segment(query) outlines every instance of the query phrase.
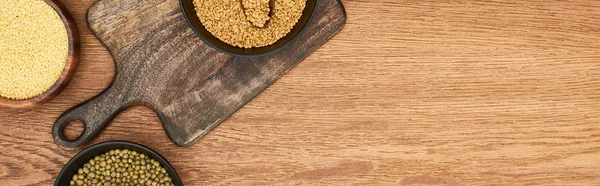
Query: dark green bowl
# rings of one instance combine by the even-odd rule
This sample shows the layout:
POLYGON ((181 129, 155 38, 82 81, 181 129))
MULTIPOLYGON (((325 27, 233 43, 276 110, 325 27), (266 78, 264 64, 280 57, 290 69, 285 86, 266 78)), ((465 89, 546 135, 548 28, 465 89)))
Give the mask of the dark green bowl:
POLYGON ((271 45, 263 47, 246 49, 233 46, 221 41, 210 33, 203 25, 197 16, 193 0, 180 0, 180 6, 187 21, 194 32, 208 45, 220 51, 230 55, 245 57, 254 57, 266 55, 274 53, 288 45, 298 37, 304 30, 312 19, 313 16, 316 11, 318 0, 307 0, 307 3, 303 13, 298 22, 287 35, 271 45))
POLYGON ((168 161, 156 152, 149 148, 142 145, 130 142, 120 141, 109 141, 92 146, 84 150, 73 157, 65 166, 58 175, 56 180, 53 186, 68 186, 73 176, 78 170, 80 168, 91 159, 94 157, 115 149, 126 149, 136 151, 144 154, 158 161, 171 177, 173 182, 177 186, 183 186, 182 182, 175 170, 169 163, 168 161))

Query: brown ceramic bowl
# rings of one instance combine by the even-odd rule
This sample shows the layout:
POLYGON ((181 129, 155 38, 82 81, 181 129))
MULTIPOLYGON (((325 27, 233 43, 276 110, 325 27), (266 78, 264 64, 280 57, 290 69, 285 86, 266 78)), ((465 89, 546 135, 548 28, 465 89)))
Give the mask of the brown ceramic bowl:
POLYGON ((0 96, 0 107, 20 109, 25 108, 30 108, 38 106, 54 98, 65 88, 72 78, 76 70, 78 62, 80 46, 79 35, 77 27, 72 17, 66 8, 57 0, 43 0, 55 9, 63 21, 67 30, 69 46, 69 52, 65 66, 61 75, 51 88, 36 97, 24 100, 14 100, 5 98, 0 96))

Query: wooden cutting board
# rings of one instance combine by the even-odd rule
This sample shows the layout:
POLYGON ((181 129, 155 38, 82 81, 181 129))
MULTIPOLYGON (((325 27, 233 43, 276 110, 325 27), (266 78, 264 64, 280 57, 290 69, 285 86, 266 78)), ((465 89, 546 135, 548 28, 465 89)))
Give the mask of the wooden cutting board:
POLYGON ((138 105, 147 106, 156 112, 169 138, 178 146, 189 146, 206 134, 261 92, 332 37, 343 27, 347 17, 340 0, 319 0, 314 18, 303 33, 292 44, 277 52, 267 56, 247 58, 230 56, 215 50, 202 42, 193 32, 183 17, 177 0, 100 0, 88 10, 88 24, 91 30, 107 48, 114 58, 116 65, 115 77, 109 88, 93 98, 70 109, 57 119, 53 129, 54 142, 65 149, 81 148, 94 137, 121 111, 131 106, 138 105), (79 138, 71 141, 66 138, 63 131, 68 123, 77 120, 84 122, 84 131, 79 138))

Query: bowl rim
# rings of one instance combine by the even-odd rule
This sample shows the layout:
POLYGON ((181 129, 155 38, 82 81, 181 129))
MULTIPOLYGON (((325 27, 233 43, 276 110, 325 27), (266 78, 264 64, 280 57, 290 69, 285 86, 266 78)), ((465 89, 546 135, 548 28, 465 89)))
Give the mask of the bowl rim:
MULTIPOLYGON (((312 21, 314 16, 317 11, 318 5, 319 0, 315 0, 315 5, 312 11, 309 16, 306 24, 300 29, 296 35, 295 35, 289 40, 280 46, 271 50, 266 51, 261 53, 249 54, 238 53, 227 50, 222 48, 211 42, 203 36, 200 32, 193 24, 191 20, 192 18, 200 19, 196 16, 194 16, 191 18, 187 15, 191 12, 187 12, 185 9, 184 1, 194 1, 192 0, 179 0, 181 10, 185 19, 189 26, 198 37, 205 43, 216 50, 224 53, 230 55, 240 57, 259 57, 268 55, 277 52, 286 47, 295 41, 306 29, 312 21)), ((196 15, 195 10, 191 15, 196 15)))
MULTIPOLYGON (((161 155, 159 153, 148 147, 134 142, 124 141, 114 140, 116 141, 108 141, 96 144, 89 147, 85 149, 78 153, 69 160, 63 167, 60 172, 57 176, 55 181, 54 186, 59 186, 58 184, 61 179, 70 179, 70 177, 65 177, 71 173, 66 172, 69 167, 75 166, 76 161, 77 161, 85 156, 93 153, 97 153, 96 150, 100 148, 107 147, 123 145, 128 146, 132 146, 141 149, 141 153, 148 154, 152 154, 153 158, 160 162, 164 167, 172 178, 175 185, 183 185, 181 180, 177 172, 167 160, 161 155)), ((98 155, 108 152, 108 151, 98 152, 97 156, 98 155)))
POLYGON ((61 18, 67 32, 68 44, 68 53, 64 68, 57 80, 50 88, 41 94, 29 99, 15 100, 0 96, 0 108, 24 109, 37 107, 51 100, 60 94, 67 86, 75 74, 78 64, 80 53, 80 41, 78 28, 72 16, 66 7, 61 2, 50 0, 45 0, 43 1, 53 8, 61 18))

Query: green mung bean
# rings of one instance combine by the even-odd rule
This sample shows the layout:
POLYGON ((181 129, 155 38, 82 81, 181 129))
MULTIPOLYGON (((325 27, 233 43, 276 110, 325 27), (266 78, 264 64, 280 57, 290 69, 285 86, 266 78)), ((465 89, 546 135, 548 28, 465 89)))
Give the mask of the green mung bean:
POLYGON ((90 160, 81 168, 79 168, 69 183, 72 186, 101 186, 124 185, 129 185, 174 186, 171 177, 166 173, 166 169, 161 166, 159 162, 149 157, 142 153, 140 153, 126 149, 118 149, 112 150, 95 157, 90 160))

